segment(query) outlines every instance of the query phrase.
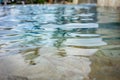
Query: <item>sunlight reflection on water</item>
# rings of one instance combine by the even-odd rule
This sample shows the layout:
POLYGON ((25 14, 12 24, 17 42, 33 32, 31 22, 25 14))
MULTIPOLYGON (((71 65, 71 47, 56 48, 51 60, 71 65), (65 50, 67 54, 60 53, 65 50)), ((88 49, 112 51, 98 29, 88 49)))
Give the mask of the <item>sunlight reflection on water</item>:
MULTIPOLYGON (((118 17, 120 12, 116 9, 112 9, 114 13, 108 11, 112 8, 107 8, 109 10, 91 5, 30 5, 20 6, 22 5, 16 6, 0 6, 0 58, 4 62, 0 61, 1 64, 5 65, 9 65, 10 68, 9 72, 13 75, 20 75, 22 74, 27 76, 31 80, 41 80, 39 79, 46 80, 60 80, 77 80, 90 79, 90 78, 98 80, 101 76, 99 75, 95 76, 95 71, 110 70, 111 68, 116 72, 115 74, 117 74, 116 69, 118 68, 119 64, 118 64, 120 52, 120 40, 119 34, 120 22, 118 17), (109 69, 108 64, 112 64, 110 69, 109 69), (9 59, 13 64, 9 64, 9 59), (113 64, 115 61, 118 65, 113 64), (34 65, 34 67, 30 67, 30 65, 34 65), (26 72, 22 73, 23 69, 26 72), (112 60, 117 57, 118 59, 112 60), (20 70, 20 73, 16 72, 20 70), (18 67, 18 62, 20 67, 18 67), (13 69, 13 67, 17 69, 13 69), (71 76, 74 75, 74 77, 71 76)), ((7 72, 5 69, 9 67, 4 67, 0 65, 0 72, 7 72)), ((107 79, 111 79, 112 72, 110 75, 106 72, 107 79)), ((117 80, 118 76, 117 75, 110 80, 113 80, 117 80)), ((101 80, 105 80, 106 76, 101 75, 102 76, 101 80)), ((2 74, 4 73, 0 73, 0 75, 2 74)), ((113 71, 108 71, 111 72, 113 71)))

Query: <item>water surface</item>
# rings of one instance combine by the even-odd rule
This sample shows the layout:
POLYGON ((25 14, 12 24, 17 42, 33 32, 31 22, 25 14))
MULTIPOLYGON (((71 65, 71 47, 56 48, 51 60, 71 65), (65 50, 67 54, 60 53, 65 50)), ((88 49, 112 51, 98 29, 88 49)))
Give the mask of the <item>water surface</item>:
POLYGON ((56 4, 54 5, 22 5, 4 6, 0 6, 0 75, 2 80, 9 80, 17 78, 17 79, 22 78, 22 80, 79 80, 119 80, 120 68, 120 62, 119 64, 120 58, 120 30, 119 32, 120 26, 120 10, 116 8, 97 7, 94 5, 62 5, 56 4))

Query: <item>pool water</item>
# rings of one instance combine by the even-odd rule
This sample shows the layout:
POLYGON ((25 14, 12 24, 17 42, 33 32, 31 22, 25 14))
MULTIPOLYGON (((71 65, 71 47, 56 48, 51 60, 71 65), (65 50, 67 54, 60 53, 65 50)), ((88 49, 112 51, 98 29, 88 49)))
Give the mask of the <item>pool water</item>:
POLYGON ((96 7, 96 5, 89 4, 73 5, 65 5, 55 4, 53 5, 18 5, 0 6, 0 80, 57 80, 119 80, 120 78, 120 40, 120 8, 102 7, 96 7))

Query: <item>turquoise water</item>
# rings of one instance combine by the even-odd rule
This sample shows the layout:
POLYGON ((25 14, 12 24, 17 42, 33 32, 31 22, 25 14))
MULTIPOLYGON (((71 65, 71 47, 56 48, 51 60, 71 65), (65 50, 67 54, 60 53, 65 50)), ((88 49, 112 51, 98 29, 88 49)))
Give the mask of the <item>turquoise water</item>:
MULTIPOLYGON (((120 77, 118 76, 120 73, 119 63, 120 59, 120 30, 119 32, 120 26, 120 9, 118 8, 113 8, 97 7, 94 5, 61 5, 57 4, 55 5, 22 5, 4 6, 0 6, 0 58, 4 60, 4 58, 11 56, 22 55, 24 62, 30 66, 38 66, 40 69, 43 64, 48 65, 48 66, 51 70, 51 67, 49 67, 53 63, 54 66, 58 67, 61 65, 64 67, 57 70, 59 74, 63 75, 64 74, 60 72, 61 70, 65 72, 64 77, 62 76, 58 78, 59 77, 54 76, 50 79, 50 76, 44 71, 43 71, 48 79, 44 77, 40 77, 41 73, 40 72, 36 73, 39 76, 33 77, 31 79, 30 75, 36 74, 34 72, 28 73, 27 77, 31 80, 83 80, 83 79, 88 80, 118 80, 120 77), (71 78, 69 72, 66 72, 70 69, 73 69, 72 73, 75 76, 71 78), (50 61, 49 63, 45 62, 42 58, 44 58, 44 56, 46 60, 50 61), (73 70, 77 67, 78 71, 73 70), (81 72, 79 72, 80 69, 84 70, 81 72), (62 68, 68 68, 68 70, 64 69, 62 68), (74 64, 73 68, 70 67, 74 64), (81 67, 85 67, 85 69, 81 68, 81 67), (82 62, 84 65, 80 64, 82 62), (66 64, 71 64, 69 65, 64 65, 66 64)), ((54 70, 52 74, 57 74, 54 70)), ((37 72, 38 71, 40 70, 36 68, 37 72)), ((26 71, 28 71, 27 69, 26 67, 26 71)))

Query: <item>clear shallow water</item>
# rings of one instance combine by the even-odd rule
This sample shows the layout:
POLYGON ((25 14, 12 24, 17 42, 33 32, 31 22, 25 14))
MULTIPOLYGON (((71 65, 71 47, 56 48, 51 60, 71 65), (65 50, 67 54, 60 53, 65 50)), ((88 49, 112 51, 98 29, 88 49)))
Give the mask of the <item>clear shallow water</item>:
POLYGON ((0 6, 0 59, 1 59, 0 63, 4 65, 8 65, 8 67, 0 67, 4 73, 0 73, 2 75, 7 75, 24 76, 31 80, 88 80, 118 80, 119 78, 120 70, 119 66, 120 66, 119 62, 120 52, 120 37, 119 33, 120 25, 120 17, 119 19, 120 14, 119 9, 109 8, 97 7, 94 5, 27 5, 21 6, 23 5, 17 5, 19 6, 13 5, 15 6, 0 6), (10 68, 7 71, 6 68, 10 68), (19 65, 20 67, 16 66, 19 65))

